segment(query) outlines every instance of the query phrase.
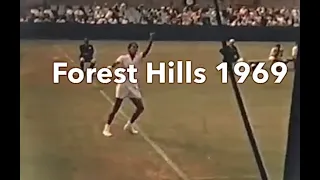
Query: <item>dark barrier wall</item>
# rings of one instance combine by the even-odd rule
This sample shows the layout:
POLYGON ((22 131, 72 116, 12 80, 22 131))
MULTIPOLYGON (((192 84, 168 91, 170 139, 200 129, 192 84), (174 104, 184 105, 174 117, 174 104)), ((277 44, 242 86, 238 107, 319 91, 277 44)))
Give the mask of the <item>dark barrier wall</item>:
POLYGON ((62 39, 79 40, 85 37, 94 40, 101 40, 105 39, 112 40, 147 40, 149 32, 156 32, 156 39, 163 41, 220 41, 229 38, 234 38, 238 41, 294 41, 298 38, 300 30, 299 28, 287 27, 227 27, 205 26, 182 26, 160 25, 101 25, 79 24, 63 24, 41 23, 37 24, 27 23, 20 23, 20 39, 62 39))

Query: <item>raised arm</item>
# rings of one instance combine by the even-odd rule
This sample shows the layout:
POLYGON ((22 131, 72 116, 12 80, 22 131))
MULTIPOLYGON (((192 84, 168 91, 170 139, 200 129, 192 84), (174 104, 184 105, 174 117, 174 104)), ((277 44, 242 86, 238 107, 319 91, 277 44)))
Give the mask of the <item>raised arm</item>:
POLYGON ((143 55, 143 58, 147 56, 151 49, 153 42, 153 37, 155 33, 153 31, 151 34, 150 32, 149 39, 149 43, 147 47, 143 53, 142 57, 143 55))

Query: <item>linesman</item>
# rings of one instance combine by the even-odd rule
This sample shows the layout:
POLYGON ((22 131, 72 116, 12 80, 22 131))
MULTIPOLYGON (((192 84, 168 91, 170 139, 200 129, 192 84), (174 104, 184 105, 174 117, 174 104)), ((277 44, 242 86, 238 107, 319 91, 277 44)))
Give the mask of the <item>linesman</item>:
POLYGON ((93 45, 90 44, 88 39, 86 37, 84 40, 84 44, 82 44, 79 46, 80 56, 79 54, 80 64, 80 68, 84 71, 85 71, 84 67, 85 63, 90 63, 89 69, 90 68, 94 68, 94 67, 96 63, 96 59, 94 57, 95 53, 95 49, 94 49, 93 45))

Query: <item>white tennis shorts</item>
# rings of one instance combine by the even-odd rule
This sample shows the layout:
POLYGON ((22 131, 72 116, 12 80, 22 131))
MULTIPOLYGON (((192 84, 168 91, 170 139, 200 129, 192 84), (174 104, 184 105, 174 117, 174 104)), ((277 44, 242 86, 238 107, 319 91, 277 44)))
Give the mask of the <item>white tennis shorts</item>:
POLYGON ((118 98, 123 99, 127 97, 130 98, 136 98, 141 99, 142 97, 140 89, 138 85, 139 84, 124 83, 122 84, 117 84, 116 87, 116 98, 118 98))

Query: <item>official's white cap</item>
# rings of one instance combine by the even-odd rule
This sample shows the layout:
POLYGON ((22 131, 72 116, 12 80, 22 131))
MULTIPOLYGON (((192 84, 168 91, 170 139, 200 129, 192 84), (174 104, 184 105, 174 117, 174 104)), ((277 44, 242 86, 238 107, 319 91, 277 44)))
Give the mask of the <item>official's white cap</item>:
POLYGON ((230 38, 229 43, 235 43, 235 39, 231 39, 230 38))

